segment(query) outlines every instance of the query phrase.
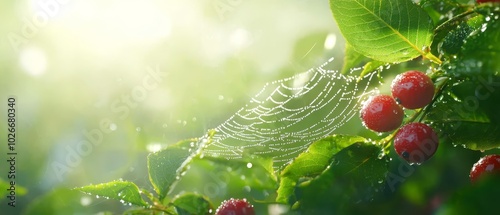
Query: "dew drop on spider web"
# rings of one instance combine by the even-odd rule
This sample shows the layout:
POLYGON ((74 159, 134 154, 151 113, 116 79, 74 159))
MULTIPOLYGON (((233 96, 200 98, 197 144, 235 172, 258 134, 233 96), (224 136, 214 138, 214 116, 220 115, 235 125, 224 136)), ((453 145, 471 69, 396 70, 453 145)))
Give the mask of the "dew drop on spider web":
MULTIPOLYGON (((324 69, 328 64, 332 63, 333 58, 320 66, 284 79, 269 82, 243 107, 223 123, 216 127, 217 132, 212 136, 210 144, 200 143, 203 153, 209 156, 217 156, 229 159, 237 159, 242 158, 244 154, 248 154, 273 159, 275 171, 281 168, 307 149, 311 143, 329 135, 341 133, 355 135, 355 131, 345 124, 354 119, 360 121, 358 117, 361 104, 368 96, 376 94, 379 83, 375 72, 370 73, 358 80, 359 75, 343 74, 336 70, 324 69)), ((351 73, 359 74, 361 69, 352 69, 351 73)), ((381 71, 389 65, 380 67, 381 71)))

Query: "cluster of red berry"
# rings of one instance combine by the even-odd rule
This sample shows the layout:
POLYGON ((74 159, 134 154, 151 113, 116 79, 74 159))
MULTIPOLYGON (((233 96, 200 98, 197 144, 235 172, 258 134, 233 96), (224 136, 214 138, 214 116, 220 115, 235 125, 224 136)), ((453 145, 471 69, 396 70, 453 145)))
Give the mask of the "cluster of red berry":
MULTIPOLYGON (((412 122, 400 127, 403 121, 404 116, 404 112, 403 108, 410 109, 418 109, 427 106, 432 100, 434 96, 434 85, 431 79, 424 73, 417 71, 408 71, 395 77, 391 85, 391 90, 392 96, 386 95, 378 95, 370 97, 367 101, 365 101, 361 110, 361 117, 364 125, 369 129, 378 132, 385 132, 392 131, 399 128, 394 138, 394 147, 399 156, 410 163, 421 163, 429 159, 434 154, 437 149, 438 143, 438 136, 431 127, 425 124, 417 122, 412 122)), ((500 174, 500 155, 489 155, 480 159, 472 168, 470 174, 470 180, 473 182, 477 181, 482 175, 500 174)))
POLYGON ((417 122, 412 122, 400 127, 403 121, 404 115, 404 109, 418 109, 427 106, 432 100, 434 96, 435 87, 429 76, 419 71, 408 71, 398 75, 393 81, 391 85, 391 90, 392 96, 388 95, 378 95, 370 97, 367 101, 365 101, 361 110, 361 117, 364 125, 369 129, 378 132, 385 132, 392 131, 399 128, 394 138, 394 143, 395 151, 404 159, 410 163, 421 163, 429 159, 437 151, 438 139, 437 135, 432 128, 425 124, 417 122))

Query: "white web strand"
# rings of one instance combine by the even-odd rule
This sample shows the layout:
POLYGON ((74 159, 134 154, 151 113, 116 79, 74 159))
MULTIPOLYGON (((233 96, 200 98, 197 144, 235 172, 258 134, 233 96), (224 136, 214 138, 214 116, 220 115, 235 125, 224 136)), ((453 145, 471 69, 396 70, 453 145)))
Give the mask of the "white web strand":
POLYGON ((203 153, 208 156, 224 157, 228 159, 235 159, 242 158, 244 154, 252 154, 267 157, 272 157, 274 161, 274 167, 278 169, 289 162, 300 153, 306 150, 311 143, 331 134, 341 128, 345 134, 350 128, 342 128, 346 123, 359 114, 359 109, 363 98, 375 90, 368 91, 369 85, 375 82, 374 73, 369 74, 362 80, 357 83, 355 76, 343 75, 336 71, 323 69, 333 58, 327 62, 319 67, 288 78, 268 83, 263 88, 247 105, 242 108, 221 125, 217 127, 211 143, 203 149, 203 153))

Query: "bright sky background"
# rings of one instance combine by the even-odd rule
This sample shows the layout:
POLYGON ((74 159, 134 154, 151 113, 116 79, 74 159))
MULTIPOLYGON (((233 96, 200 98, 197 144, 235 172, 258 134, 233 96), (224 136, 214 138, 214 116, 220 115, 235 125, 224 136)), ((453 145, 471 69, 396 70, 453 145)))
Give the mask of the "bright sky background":
POLYGON ((223 122, 239 109, 268 82, 293 75, 319 65, 332 56, 342 56, 343 42, 330 13, 328 1, 244 1, 172 1, 150 0, 146 1, 88 0, 22 0, 0 2, 0 87, 3 99, 12 95, 18 98, 20 142, 18 148, 27 154, 22 157, 25 168, 19 183, 41 190, 49 190, 59 185, 70 186, 116 179, 127 173, 145 175, 144 160, 147 153, 186 138, 198 137, 223 122), (88 155, 83 156, 80 163, 61 175, 55 174, 52 164, 65 161, 68 154, 82 141, 89 140, 86 134, 91 131, 103 132, 102 144, 94 147, 88 155))

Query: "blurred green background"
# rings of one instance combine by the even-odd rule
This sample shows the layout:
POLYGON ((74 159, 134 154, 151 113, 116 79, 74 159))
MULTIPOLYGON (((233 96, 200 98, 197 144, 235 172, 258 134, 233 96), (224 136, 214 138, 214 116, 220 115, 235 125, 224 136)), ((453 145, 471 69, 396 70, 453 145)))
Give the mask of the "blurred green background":
MULTIPOLYGON (((6 113, 6 101, 9 96, 17 97, 17 184, 27 189, 25 196, 18 193, 16 209, 6 206, 6 198, 0 199, 0 208, 8 214, 19 214, 31 203, 48 194, 60 200, 60 214, 73 202, 60 189, 105 182, 120 178, 133 181, 143 187, 150 188, 147 175, 146 154, 183 139, 200 136, 223 122, 239 109, 268 82, 293 75, 319 65, 331 57, 342 58, 343 40, 336 27, 327 1, 282 0, 278 1, 213 0, 183 1, 129 1, 35 0, 30 1, 1 1, 0 6, 0 56, 2 112, 6 113), (97 142, 90 148, 78 148, 83 141, 97 142)), ((82 196, 81 202, 76 201, 74 207, 86 206, 83 214, 109 210, 118 213, 127 208, 114 202, 82 196)), ((6 159, 6 144, 3 140, 0 157, 6 159)), ((6 131, 6 119, 2 116, 1 130, 6 131)), ((340 69, 341 59, 333 62, 340 69)), ((0 178, 6 180, 6 173, 1 173, 0 178)), ((2 172, 7 164, 1 163, 2 172)))

